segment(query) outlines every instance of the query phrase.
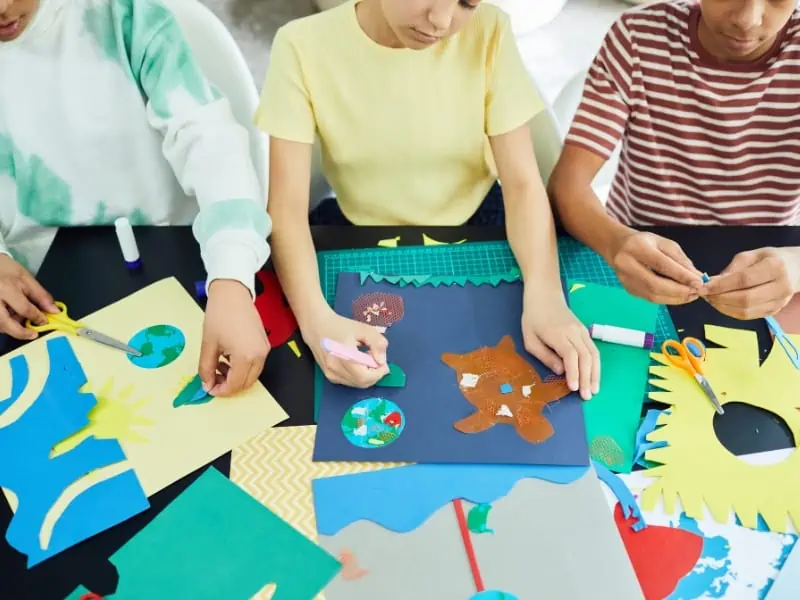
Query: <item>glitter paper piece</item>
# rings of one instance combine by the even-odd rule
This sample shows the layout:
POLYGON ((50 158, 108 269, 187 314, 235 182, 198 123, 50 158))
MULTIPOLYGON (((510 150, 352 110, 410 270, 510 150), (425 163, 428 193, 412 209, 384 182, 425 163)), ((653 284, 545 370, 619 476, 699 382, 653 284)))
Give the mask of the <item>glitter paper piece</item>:
POLYGON ((387 328, 404 318, 404 305, 403 298, 399 295, 380 292, 361 295, 353 303, 353 319, 376 327, 387 328))
POLYGON ((454 424, 458 431, 469 434, 485 431, 498 423, 511 424, 522 438, 531 443, 539 443, 551 437, 554 432, 552 425, 542 413, 545 406, 562 398, 571 392, 564 380, 548 383, 543 382, 537 371, 522 357, 516 352, 511 336, 504 336, 496 346, 480 348, 472 352, 461 355, 446 353, 442 355, 442 361, 456 371, 458 379, 462 380, 464 373, 481 373, 480 379, 473 388, 460 388, 466 400, 476 408, 475 412, 454 424), (508 393, 500 393, 501 384, 509 384, 513 389, 508 393), (525 396, 522 392, 522 386, 531 386, 531 395, 525 396))

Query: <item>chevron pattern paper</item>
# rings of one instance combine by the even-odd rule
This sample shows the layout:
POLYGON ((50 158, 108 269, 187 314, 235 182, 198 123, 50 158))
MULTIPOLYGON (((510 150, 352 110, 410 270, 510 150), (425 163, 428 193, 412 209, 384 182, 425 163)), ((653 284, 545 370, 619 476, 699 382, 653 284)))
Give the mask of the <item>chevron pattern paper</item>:
POLYGON ((231 480, 310 539, 316 542, 317 538, 311 487, 311 481, 316 478, 372 471, 403 465, 402 463, 312 462, 312 455, 316 426, 271 428, 233 451, 231 465, 231 480))
MULTIPOLYGON (((404 465, 401 463, 312 462, 312 455, 316 430, 316 426, 272 428, 232 451, 230 479, 314 542, 318 541, 314 513, 311 483, 314 478, 327 477, 378 470, 404 465)), ((270 600, 273 591, 268 585, 253 600, 270 600)))

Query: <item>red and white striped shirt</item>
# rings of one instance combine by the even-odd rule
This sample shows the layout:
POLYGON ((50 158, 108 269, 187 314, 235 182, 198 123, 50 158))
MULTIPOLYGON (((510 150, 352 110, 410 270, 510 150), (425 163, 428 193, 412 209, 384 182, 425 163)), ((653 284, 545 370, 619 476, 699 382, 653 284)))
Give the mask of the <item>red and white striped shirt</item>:
POLYGON ((628 225, 800 225, 800 10, 795 12, 769 52, 756 62, 735 64, 719 62, 702 47, 698 39, 699 6, 692 0, 679 0, 648 5, 626 12, 611 28, 588 74, 583 97, 566 141, 608 159, 621 139, 620 163, 610 191, 607 207, 608 214, 628 225))

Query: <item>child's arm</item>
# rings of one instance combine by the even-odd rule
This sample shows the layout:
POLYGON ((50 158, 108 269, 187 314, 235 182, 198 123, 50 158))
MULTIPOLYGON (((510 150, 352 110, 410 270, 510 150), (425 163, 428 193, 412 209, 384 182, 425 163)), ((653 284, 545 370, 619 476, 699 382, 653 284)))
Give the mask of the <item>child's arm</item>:
POLYGON ((660 304, 681 304, 695 299, 700 282, 698 274, 691 261, 675 242, 649 233, 641 233, 620 223, 607 214, 603 205, 592 188, 592 181, 610 157, 625 133, 638 82, 634 44, 623 18, 612 26, 588 73, 581 102, 567 136, 564 149, 548 183, 549 191, 557 214, 566 230, 577 239, 594 249, 616 270, 621 281, 630 292, 660 304))
POLYGON ((203 75, 173 15, 163 6, 150 0, 139 0, 132 3, 133 14, 131 27, 130 60, 133 72, 147 100, 148 120, 164 136, 163 151, 184 191, 197 197, 200 211, 193 228, 207 270, 209 286, 216 279, 238 280, 254 294, 254 274, 267 260, 270 251, 266 240, 271 227, 266 210, 266 199, 258 181, 252 161, 247 130, 235 120, 228 102, 203 75))
POLYGON ((509 243, 523 275, 524 291, 523 333, 526 349, 556 372, 565 374, 570 390, 580 390, 583 399, 588 399, 599 389, 599 359, 597 351, 586 330, 567 307, 560 279, 555 229, 552 214, 537 165, 528 125, 537 112, 543 109, 542 103, 532 84, 518 51, 507 17, 500 22, 491 68, 490 87, 487 94, 486 125, 503 192, 509 243))

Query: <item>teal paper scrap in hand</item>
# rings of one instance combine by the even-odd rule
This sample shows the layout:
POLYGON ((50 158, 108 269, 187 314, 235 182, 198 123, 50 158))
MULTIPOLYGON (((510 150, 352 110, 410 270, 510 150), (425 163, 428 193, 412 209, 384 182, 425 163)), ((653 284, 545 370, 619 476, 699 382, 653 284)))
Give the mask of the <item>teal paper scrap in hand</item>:
MULTIPOLYGON (((305 600, 314 598, 342 568, 340 562, 305 537, 216 470, 210 467, 146 527, 110 558, 120 575, 117 590, 105 599, 110 600, 140 600, 151 598, 206 600, 249 600, 270 582, 278 586, 271 600, 305 600)), ((79 587, 66 600, 80 600, 87 590, 79 587)))

